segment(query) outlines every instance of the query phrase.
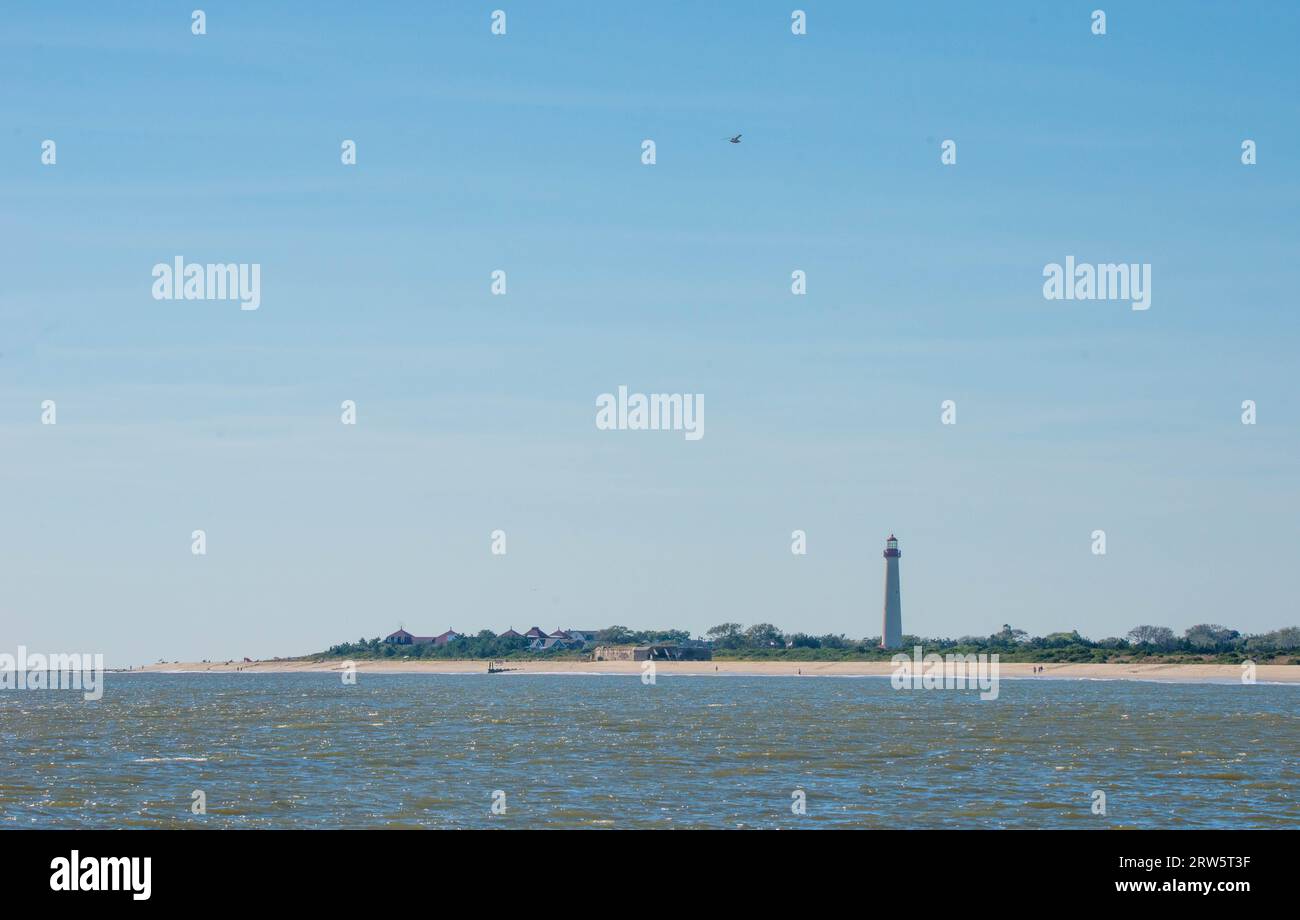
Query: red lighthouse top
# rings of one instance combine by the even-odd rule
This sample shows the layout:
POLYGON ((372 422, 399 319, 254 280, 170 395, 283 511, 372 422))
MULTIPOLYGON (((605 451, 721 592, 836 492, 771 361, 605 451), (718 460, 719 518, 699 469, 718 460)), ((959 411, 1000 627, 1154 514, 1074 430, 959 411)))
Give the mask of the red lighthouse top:
POLYGON ((895 536, 891 533, 886 543, 886 548, 883 554, 885 558, 901 558, 901 552, 898 548, 898 542, 895 536))

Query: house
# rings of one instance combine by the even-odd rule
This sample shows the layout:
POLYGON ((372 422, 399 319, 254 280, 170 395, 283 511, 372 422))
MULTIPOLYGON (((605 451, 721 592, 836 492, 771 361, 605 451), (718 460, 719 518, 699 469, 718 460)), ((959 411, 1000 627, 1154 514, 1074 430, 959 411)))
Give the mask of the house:
POLYGON ((539 627, 534 626, 524 634, 524 638, 535 639, 544 639, 548 638, 547 634, 542 631, 539 627))
POLYGON ((397 630, 384 638, 385 643, 398 645, 427 644, 435 642, 435 637, 424 637, 412 635, 403 628, 397 630))
POLYGON ((548 638, 568 640, 572 638, 569 633, 563 630, 557 630, 556 632, 549 634, 548 638))
POLYGON ((462 634, 457 633, 453 630, 448 631, 432 639, 433 643, 440 646, 448 644, 451 641, 462 638, 462 634))
POLYGON ((506 631, 498 635, 498 638, 503 639, 523 638, 524 636, 511 628, 506 631))
POLYGON ((577 648, 581 648, 582 644, 570 639, 555 637, 543 637, 545 638, 534 639, 529 646, 529 650, 539 652, 577 648))

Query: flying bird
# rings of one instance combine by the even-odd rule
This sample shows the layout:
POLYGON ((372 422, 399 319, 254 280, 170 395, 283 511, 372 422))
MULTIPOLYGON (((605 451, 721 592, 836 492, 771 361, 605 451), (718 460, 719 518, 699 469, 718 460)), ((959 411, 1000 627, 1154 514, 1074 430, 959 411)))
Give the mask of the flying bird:
POLYGON ((738 134, 734 136, 726 139, 733 144, 737 144, 741 143, 742 134, 738 134))

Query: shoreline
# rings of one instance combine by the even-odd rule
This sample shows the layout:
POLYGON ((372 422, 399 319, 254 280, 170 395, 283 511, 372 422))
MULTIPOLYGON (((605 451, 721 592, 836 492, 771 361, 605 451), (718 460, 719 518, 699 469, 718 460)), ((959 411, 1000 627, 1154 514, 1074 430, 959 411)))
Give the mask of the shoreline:
MULTIPOLYGON (((1203 664, 1111 663, 999 663, 999 677, 1035 679, 1124 680, 1181 682, 1241 683, 1242 672, 1239 665, 1203 664), (1037 675, 1031 670, 1037 666, 1045 669, 1037 675)), ((718 660, 697 662, 655 662, 658 676, 801 676, 888 677, 895 669, 889 661, 844 662, 811 661, 807 662, 718 660)), ((112 673, 326 673, 342 671, 342 659, 313 659, 246 662, 193 662, 157 664, 112 673)), ((472 659, 420 660, 356 660, 357 674, 487 674, 488 660, 472 659)), ((571 660, 525 661, 507 660, 504 665, 516 674, 591 675, 640 675, 643 662, 625 661, 596 662, 571 660)), ((1300 684, 1300 665, 1256 665, 1256 682, 1300 684)))

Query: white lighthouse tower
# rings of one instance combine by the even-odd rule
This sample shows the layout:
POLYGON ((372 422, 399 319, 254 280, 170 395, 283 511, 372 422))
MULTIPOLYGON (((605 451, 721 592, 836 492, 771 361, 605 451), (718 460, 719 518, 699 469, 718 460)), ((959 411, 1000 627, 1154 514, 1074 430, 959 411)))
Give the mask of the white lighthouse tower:
POLYGON ((899 572, 899 560, 901 556, 896 537, 891 533, 887 541, 883 555, 885 559, 885 582, 881 648, 896 648, 902 645, 901 604, 899 572))

